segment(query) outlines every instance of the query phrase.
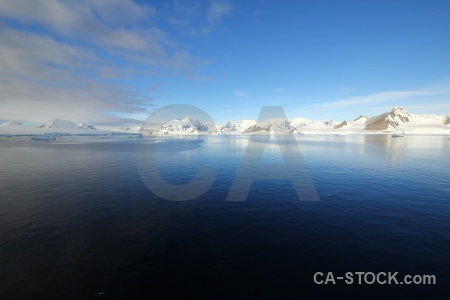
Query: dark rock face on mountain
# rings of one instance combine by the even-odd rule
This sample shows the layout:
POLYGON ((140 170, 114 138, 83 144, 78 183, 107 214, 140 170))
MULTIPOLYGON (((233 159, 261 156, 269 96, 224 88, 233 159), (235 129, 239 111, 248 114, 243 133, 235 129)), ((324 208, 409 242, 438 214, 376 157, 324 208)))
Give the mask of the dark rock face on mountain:
POLYGON ((344 126, 348 124, 347 121, 344 121, 339 124, 334 126, 334 129, 338 129, 343 127, 344 126))
POLYGON ((255 125, 252 126, 248 128, 243 132, 244 134, 260 132, 270 132, 270 125, 268 126, 262 127, 255 125))
POLYGON ((390 126, 397 127, 401 124, 407 123, 411 121, 412 116, 401 107, 394 107, 391 111, 368 119, 365 124, 366 124, 365 130, 374 130, 372 131, 388 130, 390 126))

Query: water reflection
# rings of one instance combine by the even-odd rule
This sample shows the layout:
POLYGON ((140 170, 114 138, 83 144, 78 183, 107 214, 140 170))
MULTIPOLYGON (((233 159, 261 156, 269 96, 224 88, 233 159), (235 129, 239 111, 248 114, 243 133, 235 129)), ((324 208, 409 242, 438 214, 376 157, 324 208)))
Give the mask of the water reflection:
MULTIPOLYGON (((256 178, 309 178, 308 171, 328 173, 332 176, 340 176, 350 169, 357 170, 363 170, 369 168, 376 170, 378 174, 384 174, 391 167, 425 168, 427 163, 431 160, 448 160, 448 150, 450 143, 445 136, 408 136, 397 138, 386 135, 311 136, 299 136, 287 135, 279 136, 277 140, 273 135, 268 139, 265 135, 248 135, 246 136, 199 136, 179 138, 171 137, 163 138, 161 143, 156 146, 156 162, 145 161, 145 157, 141 157, 142 161, 138 162, 138 169, 149 169, 156 163, 162 178, 174 184, 187 184, 198 176, 199 172, 205 171, 206 177, 214 177, 215 172, 220 173, 230 172, 230 168, 237 173, 237 182, 244 183, 245 187, 241 188, 245 194, 248 189, 248 177, 252 180, 256 178), (214 170, 211 174, 204 170, 214 170), (297 142, 300 146, 300 150, 296 148, 297 142)), ((204 178, 199 182, 203 183, 211 181, 204 178)), ((137 145, 144 149, 149 145, 137 145)), ((301 186, 311 186, 303 182, 301 186)), ((153 180, 150 176, 146 180, 153 180)))
POLYGON ((302 151, 310 156, 319 156, 326 161, 329 157, 336 157, 340 155, 350 155, 359 160, 365 159, 367 161, 379 157, 383 158, 391 164, 398 164, 403 162, 413 155, 417 159, 440 159, 446 155, 450 146, 450 141, 444 136, 425 136, 413 135, 395 138, 389 135, 349 135, 345 136, 298 136, 297 139, 301 147, 302 151))

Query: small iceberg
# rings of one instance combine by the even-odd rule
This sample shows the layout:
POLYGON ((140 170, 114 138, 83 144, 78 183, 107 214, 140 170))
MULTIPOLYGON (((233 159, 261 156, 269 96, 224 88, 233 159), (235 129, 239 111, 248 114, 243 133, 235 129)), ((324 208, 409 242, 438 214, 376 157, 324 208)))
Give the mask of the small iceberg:
POLYGON ((40 135, 36 135, 31 138, 31 140, 56 140, 56 135, 54 134, 48 133, 47 133, 40 135))

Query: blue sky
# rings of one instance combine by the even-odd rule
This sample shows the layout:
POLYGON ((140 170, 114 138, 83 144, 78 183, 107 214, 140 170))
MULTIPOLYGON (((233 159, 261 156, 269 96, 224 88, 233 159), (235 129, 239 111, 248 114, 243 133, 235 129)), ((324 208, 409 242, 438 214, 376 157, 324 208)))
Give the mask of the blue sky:
POLYGON ((40 0, 33 1, 5 0, 0 3, 0 120, 44 121, 56 117, 82 122, 111 125, 132 124, 145 119, 154 109, 173 104, 190 104, 205 110, 218 124, 230 119, 257 119, 262 105, 282 105, 290 118, 349 120, 362 114, 372 116, 399 105, 414 113, 450 114, 450 1, 444 1, 232 1, 222 0, 200 1, 150 1, 96 0, 74 1, 40 0))

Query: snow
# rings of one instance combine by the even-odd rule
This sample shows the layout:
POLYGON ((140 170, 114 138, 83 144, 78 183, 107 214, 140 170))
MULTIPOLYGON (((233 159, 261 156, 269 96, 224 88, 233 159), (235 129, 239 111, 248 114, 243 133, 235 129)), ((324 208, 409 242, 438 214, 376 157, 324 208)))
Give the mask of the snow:
POLYGON ((11 120, 13 121, 10 121, 1 125, 2 126, 18 126, 20 127, 25 126, 20 122, 15 120, 11 120))
POLYGON ((256 124, 256 121, 252 120, 241 120, 237 121, 229 121, 224 124, 225 125, 219 126, 219 129, 220 133, 227 134, 241 134, 247 129, 252 126, 256 124))
POLYGON ((381 130, 374 130, 368 133, 365 127, 368 118, 363 116, 353 121, 347 122, 347 125, 335 130, 337 132, 349 134, 353 134, 357 133, 361 134, 374 133, 383 133, 390 134, 394 133, 399 134, 450 134, 450 126, 444 124, 446 116, 419 114, 411 114, 401 107, 394 107, 391 111, 369 119, 379 123, 387 124, 387 129, 381 130))
POLYGON ((68 120, 56 119, 54 119, 47 122, 47 123, 42 126, 40 126, 40 128, 51 129, 56 131, 69 132, 77 131, 82 130, 97 130, 94 126, 86 125, 82 123, 78 124, 68 120))
POLYGON ((304 118, 294 118, 291 122, 291 126, 297 127, 301 125, 309 124, 309 123, 313 122, 312 120, 304 118))
POLYGON ((301 122, 300 124, 295 127, 295 128, 298 133, 305 134, 335 134, 334 126, 338 125, 340 123, 337 123, 331 120, 323 121, 313 121, 309 120, 307 121, 301 122))
POLYGON ((218 130, 217 126, 210 122, 201 122, 189 116, 187 116, 182 119, 177 117, 167 122, 144 122, 138 132, 144 135, 194 135, 213 134, 217 134, 218 130))
POLYGON ((11 121, 0 125, 0 135, 42 135, 46 133, 51 133, 59 135, 106 135, 110 133, 110 132, 99 130, 97 130, 94 126, 82 124, 77 124, 71 121, 67 120, 57 119, 53 119, 43 124, 36 126, 29 125, 25 125, 18 121, 11 121))
POLYGON ((335 135, 360 134, 450 134, 450 124, 445 124, 448 120, 448 115, 410 114, 402 107, 394 107, 391 111, 369 118, 362 115, 352 121, 336 122, 332 120, 326 120, 316 121, 304 118, 295 118, 291 121, 283 118, 269 119, 259 123, 254 120, 241 120, 229 121, 221 126, 217 126, 210 122, 202 122, 192 117, 175 118, 167 122, 154 123, 150 122, 143 122, 141 126, 128 127, 104 128, 98 129, 94 126, 60 119, 53 119, 39 126, 29 126, 15 120, 0 125, 0 135, 42 135, 46 134, 65 135, 114 135, 135 137, 153 135, 178 135, 231 134, 237 135, 256 134, 266 134, 272 131, 278 134, 331 134, 335 135))

